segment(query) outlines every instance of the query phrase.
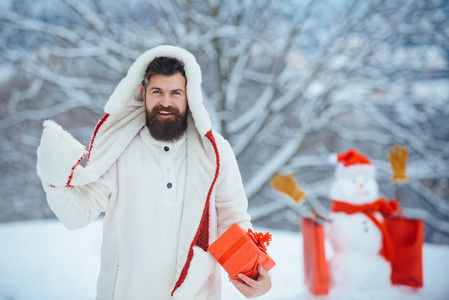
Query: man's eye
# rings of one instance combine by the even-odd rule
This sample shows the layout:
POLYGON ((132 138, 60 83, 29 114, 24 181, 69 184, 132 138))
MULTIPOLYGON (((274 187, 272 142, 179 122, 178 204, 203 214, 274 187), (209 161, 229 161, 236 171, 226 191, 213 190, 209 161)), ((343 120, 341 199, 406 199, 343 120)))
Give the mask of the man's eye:
POLYGON ((178 91, 174 91, 173 94, 176 95, 180 95, 182 94, 178 91))
POLYGON ((162 92, 158 90, 155 90, 151 93, 155 94, 159 94, 162 92))

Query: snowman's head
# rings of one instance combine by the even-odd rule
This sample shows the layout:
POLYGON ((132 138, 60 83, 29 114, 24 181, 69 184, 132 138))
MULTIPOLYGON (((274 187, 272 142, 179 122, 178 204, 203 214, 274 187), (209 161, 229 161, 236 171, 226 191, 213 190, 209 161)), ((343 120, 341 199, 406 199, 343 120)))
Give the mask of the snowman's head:
POLYGON ((374 177, 369 176, 362 174, 358 176, 348 177, 337 177, 333 183, 331 187, 330 194, 331 199, 345 202, 353 204, 365 204, 375 202, 378 198, 378 184, 374 177))
POLYGON ((338 162, 335 173, 335 180, 331 187, 330 195, 331 199, 346 202, 353 204, 364 204, 373 202, 378 199, 378 185, 375 176, 375 169, 369 158, 358 151, 352 148, 344 152, 338 154, 333 158, 334 162, 338 162))

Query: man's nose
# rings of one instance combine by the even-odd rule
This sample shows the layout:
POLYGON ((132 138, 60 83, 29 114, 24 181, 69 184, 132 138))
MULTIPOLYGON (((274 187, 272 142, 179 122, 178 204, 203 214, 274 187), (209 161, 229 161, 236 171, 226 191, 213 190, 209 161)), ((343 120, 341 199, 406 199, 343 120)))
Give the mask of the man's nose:
POLYGON ((170 106, 171 102, 170 97, 170 95, 166 93, 167 94, 164 94, 161 100, 161 102, 160 102, 162 106, 166 107, 170 106))

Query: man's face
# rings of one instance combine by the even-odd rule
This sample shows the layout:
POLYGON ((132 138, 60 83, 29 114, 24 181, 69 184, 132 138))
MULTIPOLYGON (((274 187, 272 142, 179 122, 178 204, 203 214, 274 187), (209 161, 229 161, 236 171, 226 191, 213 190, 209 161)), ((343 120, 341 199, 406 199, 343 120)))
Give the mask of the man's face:
POLYGON ((186 81, 184 76, 178 72, 174 76, 156 75, 152 75, 145 91, 142 86, 142 93, 145 104, 147 124, 151 134, 155 139, 165 141, 174 141, 180 138, 184 132, 187 126, 187 110, 186 81))

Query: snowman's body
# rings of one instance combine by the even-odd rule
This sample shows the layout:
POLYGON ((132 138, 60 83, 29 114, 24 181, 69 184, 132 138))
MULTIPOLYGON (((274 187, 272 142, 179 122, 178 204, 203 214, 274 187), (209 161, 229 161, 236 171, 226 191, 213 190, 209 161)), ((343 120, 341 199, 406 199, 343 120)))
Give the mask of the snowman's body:
MULTIPOLYGON (((327 225, 326 231, 333 249, 334 254, 329 262, 332 281, 334 288, 347 288, 363 290, 389 285, 391 269, 390 264, 379 253, 382 247, 382 235, 380 230, 368 216, 360 212, 352 214, 348 214, 344 212, 331 212, 330 217, 332 222, 327 225)), ((331 188, 330 195, 331 199, 356 205, 372 203, 378 199, 378 185, 374 178, 366 175, 355 176, 338 178, 336 179, 331 188)), ((376 212, 375 217, 382 222, 382 215, 376 212)))

